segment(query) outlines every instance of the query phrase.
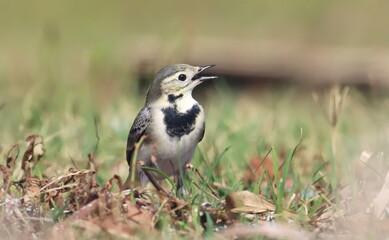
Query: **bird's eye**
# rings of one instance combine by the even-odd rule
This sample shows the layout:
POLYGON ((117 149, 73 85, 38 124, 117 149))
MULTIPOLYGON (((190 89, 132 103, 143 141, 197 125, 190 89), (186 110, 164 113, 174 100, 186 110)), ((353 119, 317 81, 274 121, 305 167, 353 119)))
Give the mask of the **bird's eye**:
POLYGON ((181 81, 185 81, 186 79, 186 75, 184 74, 180 74, 178 77, 179 80, 181 81))

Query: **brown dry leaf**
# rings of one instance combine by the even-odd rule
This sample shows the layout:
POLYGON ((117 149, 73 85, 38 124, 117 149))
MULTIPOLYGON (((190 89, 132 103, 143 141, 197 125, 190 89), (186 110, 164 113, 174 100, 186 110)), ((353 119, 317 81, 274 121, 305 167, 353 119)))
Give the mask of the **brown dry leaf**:
POLYGON ((17 144, 14 144, 8 152, 6 159, 6 165, 8 169, 13 170, 14 166, 15 166, 15 162, 18 157, 20 152, 19 147, 17 144))
MULTIPOLYGON (((237 216, 233 213, 258 213, 273 212, 275 211, 275 207, 274 203, 273 203, 262 196, 250 192, 246 190, 247 191, 242 191, 229 194, 226 198, 226 210, 234 214, 229 214, 230 217, 234 218, 237 216)), ((287 210, 284 210, 281 215, 291 218, 296 219, 300 219, 305 217, 299 215, 287 210)))
POLYGON ((33 160, 35 143, 36 138, 40 135, 31 135, 26 138, 25 141, 29 143, 27 148, 24 154, 22 159, 22 163, 21 167, 24 172, 24 177, 27 178, 31 177, 32 166, 31 165, 33 160))
POLYGON ((71 218, 76 219, 88 219, 89 216, 96 213, 98 210, 99 199, 96 199, 83 206, 72 214, 71 218))
POLYGON ((26 187, 26 193, 23 198, 25 202, 29 202, 31 198, 35 197, 35 196, 39 195, 40 191, 40 187, 39 186, 35 184, 31 184, 31 185, 26 187))
POLYGON ((133 226, 126 224, 121 217, 116 216, 112 215, 108 215, 107 217, 94 219, 98 221, 96 222, 100 227, 113 236, 121 238, 126 238, 136 230, 133 226))
POLYGON ((381 190, 372 202, 371 204, 371 208, 372 206, 374 216, 375 216, 380 219, 384 219, 385 215, 385 209, 388 207, 389 203, 389 170, 387 173, 382 187, 381 190))
POLYGON ((275 211, 275 205, 271 202, 267 200, 261 195, 257 195, 248 191, 242 191, 233 193, 227 195, 226 200, 226 209, 234 213, 262 213, 270 211, 275 211))
POLYGON ((362 152, 359 158, 359 161, 356 161, 355 166, 355 174, 357 178, 359 178, 361 177, 363 172, 366 168, 366 166, 369 162, 371 159, 373 155, 373 153, 369 151, 366 150, 362 152))
POLYGON ((10 179, 12 175, 12 170, 8 168, 3 166, 4 165, 0 165, 0 171, 2 175, 3 183, 2 189, 3 188, 8 192, 10 185, 10 179))
POLYGON ((124 188, 123 187, 122 181, 120 177, 121 176, 119 176, 115 174, 112 178, 107 181, 106 182, 104 186, 104 189, 107 191, 111 191, 113 186, 113 181, 117 181, 116 182, 120 191, 123 191, 124 188))
POLYGON ((124 205, 122 206, 126 208, 126 213, 125 218, 132 222, 138 223, 140 227, 148 228, 152 229, 152 216, 150 213, 131 202, 127 200, 126 201, 124 205))

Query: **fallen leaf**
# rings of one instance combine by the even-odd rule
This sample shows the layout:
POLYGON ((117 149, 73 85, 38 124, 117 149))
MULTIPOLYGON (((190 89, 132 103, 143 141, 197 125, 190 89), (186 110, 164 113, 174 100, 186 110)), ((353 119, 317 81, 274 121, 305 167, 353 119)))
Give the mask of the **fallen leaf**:
POLYGON ((356 161, 355 168, 355 173, 357 178, 359 178, 362 176, 363 172, 366 168, 366 166, 369 162, 373 155, 373 153, 365 150, 365 151, 362 152, 359 158, 359 161, 356 161))
POLYGON ((152 226, 152 215, 148 212, 135 204, 127 200, 123 206, 126 209, 126 213, 125 218, 129 220, 138 224, 139 224, 139 227, 151 228, 152 226))
POLYGON ((380 219, 384 219, 385 214, 385 210, 388 206, 389 202, 389 171, 388 171, 382 187, 381 190, 371 203, 371 207, 373 211, 374 216, 375 216, 380 219))
MULTIPOLYGON (((256 214, 268 212, 275 212, 275 204, 262 196, 250 192, 246 190, 247 191, 242 191, 229 194, 226 198, 226 210, 231 213, 229 215, 232 219, 237 217, 233 214, 242 213, 252 213, 256 214)), ((283 210, 283 211, 279 216, 283 216, 294 219, 304 219, 308 217, 304 216, 301 216, 292 212, 287 210, 283 210)))
POLYGON ((230 211, 234 213, 262 213, 270 211, 275 211, 275 205, 260 195, 257 195, 248 191, 242 191, 238 192, 235 192, 227 195, 226 200, 226 210, 230 211))

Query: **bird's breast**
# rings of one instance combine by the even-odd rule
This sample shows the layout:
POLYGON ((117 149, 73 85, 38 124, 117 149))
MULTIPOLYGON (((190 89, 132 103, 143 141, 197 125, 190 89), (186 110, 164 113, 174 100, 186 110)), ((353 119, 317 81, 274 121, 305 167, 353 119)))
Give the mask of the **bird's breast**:
POLYGON ((185 112, 179 112, 175 106, 168 107, 166 108, 162 108, 161 110, 163 114, 163 122, 164 120, 166 134, 173 138, 180 138, 185 135, 189 135, 195 128, 197 119, 199 115, 201 110, 199 105, 195 104, 189 109, 185 112))
POLYGON ((164 172, 172 174, 171 165, 173 164, 175 169, 183 163, 188 163, 192 159, 195 149, 203 131, 205 116, 202 108, 197 102, 191 105, 181 106, 174 105, 154 106, 151 111, 152 117, 152 121, 147 133, 153 143, 153 151, 156 156, 159 163, 159 166, 164 172))
POLYGON ((162 139, 166 142, 178 141, 179 142, 192 142, 197 144, 200 133, 202 131, 205 117, 202 107, 197 103, 196 103, 191 106, 184 108, 177 107, 177 105, 167 105, 162 107, 154 108, 152 112, 153 123, 153 134, 158 140, 162 140, 162 139))

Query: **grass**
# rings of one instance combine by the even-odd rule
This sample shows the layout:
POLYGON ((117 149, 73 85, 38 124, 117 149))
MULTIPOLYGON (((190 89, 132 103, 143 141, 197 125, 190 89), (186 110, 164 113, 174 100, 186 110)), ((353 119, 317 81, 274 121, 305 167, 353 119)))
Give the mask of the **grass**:
MULTIPOLYGON (((328 100, 314 102, 307 88, 301 87, 267 88, 254 94, 244 91, 236 91, 216 82, 214 87, 209 85, 200 100, 205 106, 207 113, 207 126, 205 139, 200 144, 193 161, 194 169, 189 172, 189 180, 184 184, 190 193, 183 202, 171 196, 160 195, 147 191, 135 191, 135 202, 152 213, 154 220, 150 223, 155 234, 182 236, 217 237, 221 229, 233 229, 237 223, 259 223, 271 220, 280 223, 280 232, 287 231, 282 224, 292 221, 296 231, 305 231, 310 234, 321 232, 336 236, 338 222, 365 211, 369 205, 355 197, 353 205, 342 196, 345 186, 360 192, 363 185, 354 181, 358 176, 353 174, 360 153, 368 149, 364 143, 372 141, 381 135, 379 128, 375 128, 370 122, 372 118, 382 121, 386 102, 379 100, 368 103, 362 92, 352 87, 334 126, 320 109, 328 100), (232 215, 225 208, 227 195, 245 190, 260 194, 272 203, 273 210, 258 212, 262 206, 244 206, 246 211, 238 216, 232 215), (253 180, 249 181, 248 170, 253 176, 253 180), (375 116, 362 113, 375 112, 375 116), (259 168, 271 163, 269 168, 259 168), (333 140, 337 142, 335 152, 333 140)), ((2 193, 2 205, 6 204, 5 199, 31 199, 18 206, 21 214, 13 221, 21 221, 23 215, 26 222, 33 222, 25 204, 31 204, 41 210, 33 215, 40 219, 52 219, 39 227, 31 223, 40 232, 53 233, 57 223, 69 224, 67 219, 73 219, 69 212, 77 215, 88 201, 77 199, 77 190, 94 198, 112 191, 114 198, 108 202, 125 201, 118 195, 122 181, 127 175, 128 169, 124 154, 126 136, 132 120, 141 106, 141 101, 135 100, 144 96, 122 94, 108 95, 110 104, 99 106, 92 100, 98 92, 78 94, 67 96, 53 95, 49 102, 41 99, 42 89, 33 88, 20 99, 8 97, 2 112, 1 125, 1 145, 4 169, 3 174, 15 183, 26 177, 19 165, 30 156, 33 160, 31 171, 36 183, 35 189, 29 181, 15 187, 11 184, 8 194, 2 193), (44 153, 38 160, 39 140, 35 145, 35 152, 23 153, 29 149, 24 147, 23 138, 30 134, 39 134, 43 137, 44 153), (69 168, 78 169, 74 179, 67 177, 69 168), (14 167, 5 167, 6 158, 15 160, 14 167), (44 192, 44 188, 57 193, 56 198, 44 192), (57 184, 45 187, 49 181, 58 178, 57 184), (89 188, 78 189, 82 181, 89 188), (14 147, 11 151, 12 144, 17 144, 19 158, 14 147), (94 172, 84 174, 82 168, 94 172), (120 175, 111 179, 114 174, 120 175)), ((113 232, 113 227, 102 220, 108 214, 127 222, 132 218, 120 218, 115 207, 107 204, 109 211, 103 214, 99 211, 82 220, 94 222, 100 230, 92 230, 79 222, 70 226, 72 234, 88 233, 95 237, 135 234, 142 236, 147 233, 140 230, 134 231, 133 227, 117 229, 113 232)), ((375 153, 382 153, 381 158, 367 164, 383 176, 388 168, 386 150, 376 146, 375 153), (379 169, 374 168, 376 164, 381 165, 379 169)), ((377 178, 377 173, 367 168, 362 171, 367 182, 377 178)), ((10 229, 7 236, 18 235, 18 230, 10 229)), ((246 198, 242 198, 240 204, 246 204, 246 198)), ((26 231, 27 236, 33 232, 26 231)))

